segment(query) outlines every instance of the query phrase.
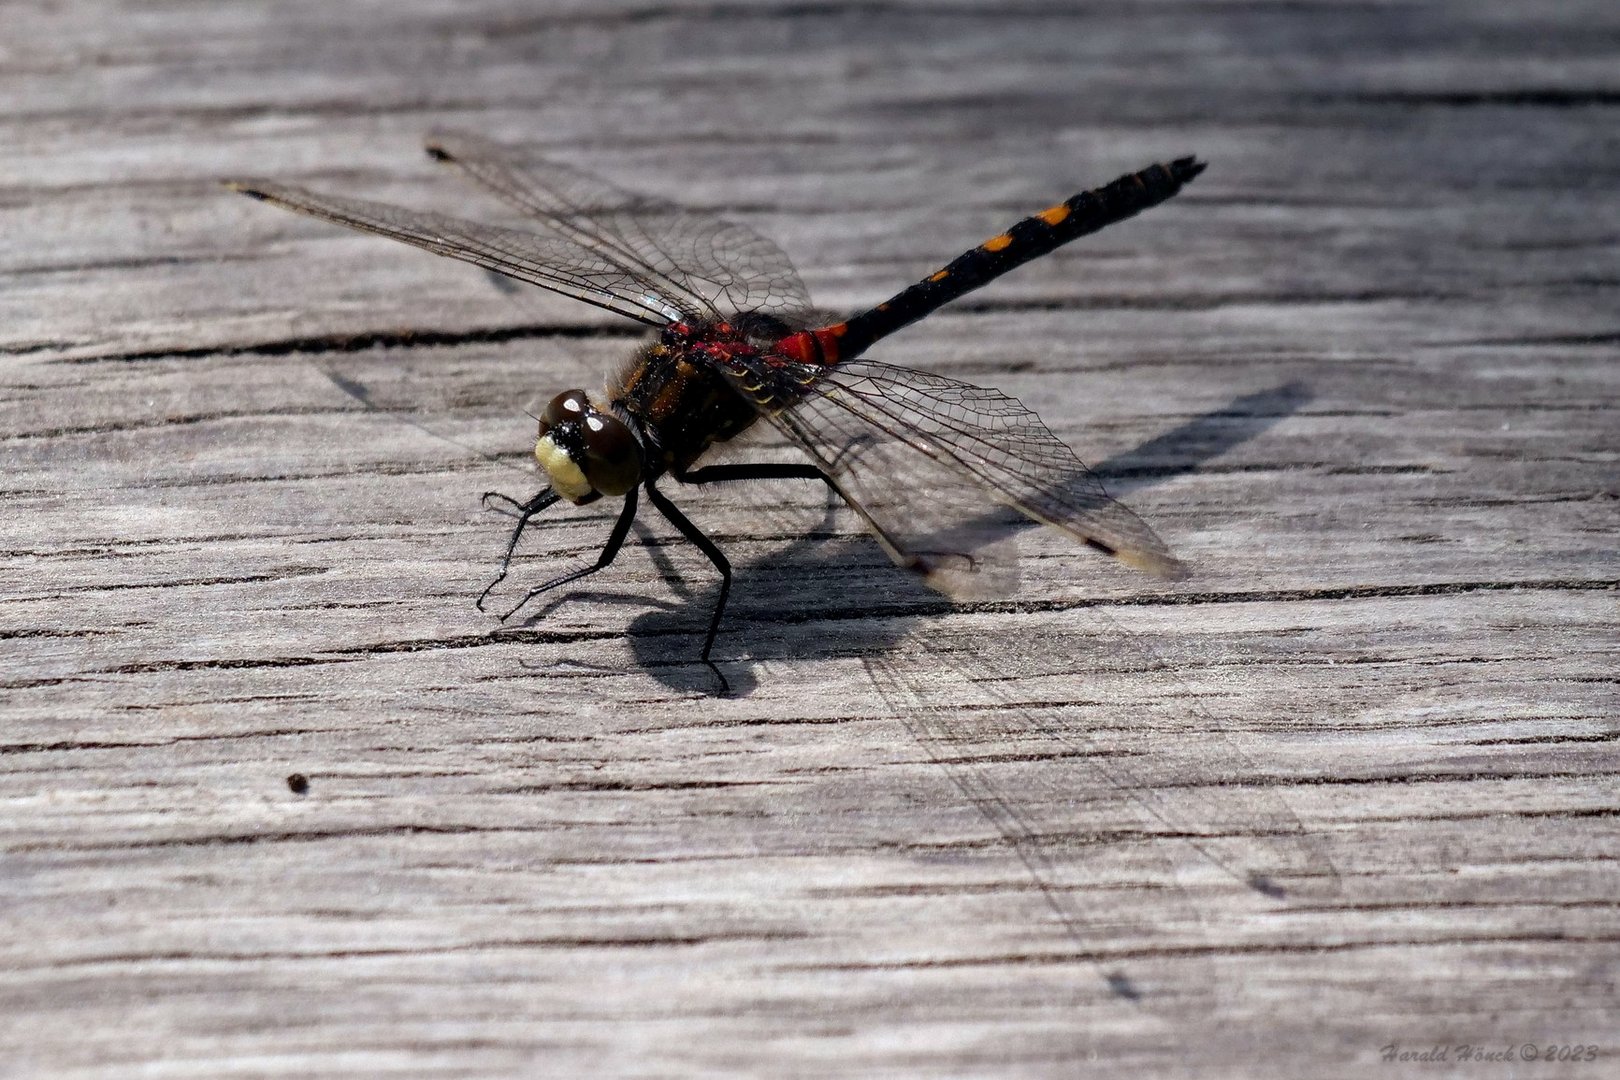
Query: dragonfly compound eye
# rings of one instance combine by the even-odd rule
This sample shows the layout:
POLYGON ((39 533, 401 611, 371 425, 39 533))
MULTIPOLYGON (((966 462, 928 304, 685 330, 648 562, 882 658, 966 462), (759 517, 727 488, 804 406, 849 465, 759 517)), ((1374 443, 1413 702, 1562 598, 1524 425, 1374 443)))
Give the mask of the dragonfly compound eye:
POLYGON ((548 405, 540 417, 535 457, 550 479, 553 490, 573 503, 586 504, 604 495, 622 496, 637 484, 640 476, 640 453, 638 441, 622 422, 592 405, 583 391, 573 390, 558 395, 548 405))
POLYGON ((556 426, 581 419, 592 408, 584 391, 576 389, 560 393, 548 403, 540 418, 540 434, 542 435, 556 426))
POLYGON ((614 496, 623 495, 638 483, 640 472, 640 449, 637 441, 627 426, 611 415, 593 411, 583 419, 585 454, 584 472, 594 488, 603 494, 614 496))

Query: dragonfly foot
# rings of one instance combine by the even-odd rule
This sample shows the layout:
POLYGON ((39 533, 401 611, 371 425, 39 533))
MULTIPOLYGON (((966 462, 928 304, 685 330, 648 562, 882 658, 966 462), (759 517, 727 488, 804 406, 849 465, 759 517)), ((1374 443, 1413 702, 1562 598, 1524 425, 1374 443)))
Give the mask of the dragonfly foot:
POLYGON ((525 505, 512 497, 496 491, 488 491, 481 497, 481 505, 487 510, 503 513, 507 516, 519 516, 525 509, 525 505), (511 508, 510 510, 497 506, 491 505, 491 500, 499 500, 511 508))
POLYGON ((705 657, 702 662, 713 672, 719 685, 718 697, 730 697, 732 692, 729 682, 716 664, 710 659, 705 657))

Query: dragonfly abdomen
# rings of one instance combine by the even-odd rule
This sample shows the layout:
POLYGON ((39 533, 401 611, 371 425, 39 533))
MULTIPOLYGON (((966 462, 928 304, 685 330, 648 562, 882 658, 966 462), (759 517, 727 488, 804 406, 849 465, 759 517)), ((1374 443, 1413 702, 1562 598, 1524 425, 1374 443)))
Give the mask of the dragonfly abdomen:
POLYGON ((1106 186, 1081 193, 1021 221, 960 256, 930 276, 871 309, 838 324, 796 334, 784 339, 777 350, 800 361, 827 364, 856 357, 878 340, 927 315, 939 307, 1064 244, 1132 216, 1174 196, 1206 167, 1190 156, 1121 177, 1106 186))

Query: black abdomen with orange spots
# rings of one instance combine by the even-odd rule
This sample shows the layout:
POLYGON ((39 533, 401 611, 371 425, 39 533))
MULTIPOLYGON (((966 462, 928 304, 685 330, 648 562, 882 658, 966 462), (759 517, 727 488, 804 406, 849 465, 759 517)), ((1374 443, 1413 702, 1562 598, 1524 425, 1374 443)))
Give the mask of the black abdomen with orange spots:
POLYGON ((839 324, 793 335, 781 342, 781 352, 803 362, 830 364, 858 356, 878 340, 931 313, 939 307, 1064 244, 1132 216, 1170 198, 1206 167, 1190 156, 1124 176, 1103 187, 1081 193, 1021 221, 960 256, 930 276, 875 307, 839 324))

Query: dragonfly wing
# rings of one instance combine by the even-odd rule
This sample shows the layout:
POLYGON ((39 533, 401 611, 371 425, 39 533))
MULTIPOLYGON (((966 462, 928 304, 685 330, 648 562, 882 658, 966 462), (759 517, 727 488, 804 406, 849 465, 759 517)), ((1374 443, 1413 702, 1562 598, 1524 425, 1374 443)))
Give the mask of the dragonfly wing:
POLYGON ((1228 720, 1200 705, 1201 694, 1184 673, 1200 666, 1169 662, 1153 644, 1150 615, 1143 631, 1127 629, 1100 607, 1069 612, 1060 625, 1048 622, 1032 629, 1019 622, 956 631, 928 622, 895 646, 862 659, 877 691, 963 795, 1002 836, 1078 955, 1097 963, 1114 993, 1174 1022, 1210 1015, 1244 998, 1235 973, 1244 951, 1219 948, 1239 918, 1245 935, 1255 931, 1263 914, 1285 900, 1320 905, 1340 893, 1340 878, 1321 840, 1303 825, 1286 796, 1288 777, 1268 770, 1261 748, 1228 720))
POLYGON ((1184 569, 1142 519, 1107 494, 1098 480, 1031 410, 1003 393, 932 374, 858 358, 830 368, 786 361, 779 357, 752 357, 731 364, 733 384, 827 473, 898 564, 917 571, 946 593, 971 595, 1005 591, 1006 558, 996 547, 1009 533, 1000 506, 1056 528, 1136 568, 1164 577, 1180 577, 1184 569))
POLYGON ((808 293, 789 259, 773 242, 743 225, 620 188, 588 172, 534 155, 531 151, 467 134, 440 132, 428 141, 429 154, 459 169, 550 232, 596 252, 645 281, 656 283, 662 293, 680 298, 691 310, 719 319, 757 312, 771 315, 792 326, 809 308, 808 293))
POLYGON ((407 243, 432 252, 454 258, 590 303, 655 327, 702 314, 681 296, 670 295, 666 282, 625 267, 613 259, 572 240, 484 224, 443 214, 413 210, 384 203, 319 194, 299 187, 264 181, 231 181, 228 186, 247 195, 293 211, 407 243))

